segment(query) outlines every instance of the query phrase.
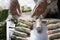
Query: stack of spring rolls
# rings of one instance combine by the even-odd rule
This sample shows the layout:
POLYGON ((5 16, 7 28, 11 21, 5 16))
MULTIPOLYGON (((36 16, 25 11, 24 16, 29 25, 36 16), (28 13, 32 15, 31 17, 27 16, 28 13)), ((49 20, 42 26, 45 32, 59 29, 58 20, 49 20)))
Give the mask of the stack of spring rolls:
POLYGON ((48 36, 49 40, 53 40, 57 39, 58 40, 60 37, 60 20, 54 20, 52 21, 48 21, 47 25, 48 29, 48 36))
POLYGON ((14 32, 11 38, 13 40, 28 40, 24 38, 30 37, 30 27, 32 26, 32 22, 29 22, 24 20, 20 20, 20 22, 18 22, 18 26, 16 26, 14 31, 12 32, 14 32))

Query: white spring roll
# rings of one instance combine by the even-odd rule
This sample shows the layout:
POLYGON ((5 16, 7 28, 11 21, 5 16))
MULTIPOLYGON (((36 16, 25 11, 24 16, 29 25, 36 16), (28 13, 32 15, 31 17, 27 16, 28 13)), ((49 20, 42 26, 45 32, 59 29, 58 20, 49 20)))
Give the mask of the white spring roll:
POLYGON ((38 34, 39 33, 41 32, 41 20, 39 19, 36 20, 36 26, 38 34))
POLYGON ((40 27, 41 21, 40 23, 40 19, 37 19, 36 22, 36 27, 40 27))

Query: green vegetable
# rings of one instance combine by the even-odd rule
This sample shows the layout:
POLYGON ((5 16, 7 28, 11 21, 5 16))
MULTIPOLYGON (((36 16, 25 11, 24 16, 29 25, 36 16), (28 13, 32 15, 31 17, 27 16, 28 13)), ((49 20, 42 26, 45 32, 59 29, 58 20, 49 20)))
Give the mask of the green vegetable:
POLYGON ((6 24, 5 24, 1 26, 0 27, 0 40, 6 40, 6 24))
POLYGON ((10 20, 15 23, 15 27, 16 26, 20 25, 18 24, 19 22, 17 18, 14 17, 10 20))
POLYGON ((26 12, 30 12, 32 9, 30 7, 26 7, 22 6, 21 8, 23 13, 26 12))
POLYGON ((8 15, 8 11, 9 10, 5 9, 1 11, 0 12, 0 22, 5 21, 7 19, 8 15))

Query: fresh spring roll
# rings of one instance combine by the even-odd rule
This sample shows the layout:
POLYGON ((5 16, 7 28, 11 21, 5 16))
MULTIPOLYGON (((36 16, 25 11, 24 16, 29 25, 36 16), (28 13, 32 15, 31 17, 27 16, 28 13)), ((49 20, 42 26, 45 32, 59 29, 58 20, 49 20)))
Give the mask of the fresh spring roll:
POLYGON ((30 33, 30 29, 23 27, 16 27, 15 30, 20 32, 29 33, 30 33))
POLYGON ((30 25, 33 23, 28 21, 22 20, 20 20, 21 23, 31 26, 30 25))
POLYGON ((55 29, 60 28, 60 26, 59 26, 56 24, 50 24, 48 25, 47 26, 48 30, 52 30, 55 29))
POLYGON ((39 18, 38 20, 37 18, 36 23, 37 32, 40 33, 42 28, 41 27, 41 22, 39 18))
POLYGON ((11 40, 28 40, 26 38, 20 37, 13 35, 12 34, 11 40))
POLYGON ((16 31, 14 31, 13 35, 20 37, 22 37, 26 38, 27 36, 27 34, 22 32, 16 31))
POLYGON ((18 27, 22 27, 29 28, 31 27, 25 24, 20 22, 19 24, 21 25, 17 26, 18 27))
POLYGON ((48 35, 60 32, 60 28, 58 29, 50 30, 48 31, 48 35))
POLYGON ((48 36, 50 40, 52 40, 60 38, 60 32, 58 33, 52 34, 48 36))

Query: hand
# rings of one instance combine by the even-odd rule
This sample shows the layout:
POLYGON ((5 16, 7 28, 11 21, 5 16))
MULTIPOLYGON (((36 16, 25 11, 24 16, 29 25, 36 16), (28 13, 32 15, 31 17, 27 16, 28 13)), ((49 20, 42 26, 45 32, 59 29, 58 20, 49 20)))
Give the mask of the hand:
POLYGON ((34 8, 32 12, 32 16, 30 17, 38 16, 36 17, 40 17, 40 15, 44 13, 47 7, 48 6, 46 2, 44 0, 43 2, 39 1, 39 3, 38 1, 34 8))

